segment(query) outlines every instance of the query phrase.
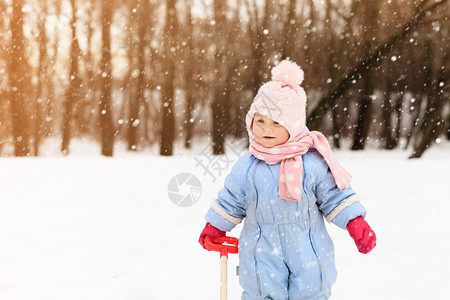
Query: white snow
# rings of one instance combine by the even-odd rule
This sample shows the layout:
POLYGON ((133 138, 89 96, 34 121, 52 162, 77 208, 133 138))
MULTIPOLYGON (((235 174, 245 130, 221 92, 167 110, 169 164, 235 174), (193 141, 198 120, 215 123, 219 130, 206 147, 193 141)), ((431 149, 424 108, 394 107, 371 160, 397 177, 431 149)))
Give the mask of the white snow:
MULTIPOLYGON (((205 223, 204 215, 227 173, 223 170, 216 181, 195 164, 206 143, 190 151, 178 150, 174 157, 159 157, 156 150, 137 153, 119 151, 115 158, 99 157, 97 146, 88 146, 83 142, 71 148, 84 151, 73 151, 70 157, 52 156, 37 158, 0 158, 0 300, 57 299, 153 299, 157 300, 184 299, 219 299, 220 254, 203 250, 196 241, 205 223), (201 199, 191 207, 177 207, 168 199, 167 186, 172 177, 181 172, 190 172, 197 176, 202 184, 201 199)), ((338 280, 333 289, 332 299, 360 300, 383 299, 449 299, 447 285, 450 280, 450 219, 448 215, 450 208, 450 143, 442 142, 425 153, 423 159, 406 160, 408 154, 399 150, 393 151, 369 150, 361 152, 336 151, 337 158, 354 176, 352 186, 359 192, 368 211, 367 220, 377 234, 377 246, 368 256, 358 253, 348 233, 330 224, 329 230, 336 247, 338 280)), ((238 256, 230 254, 228 273, 229 299, 239 299, 241 291, 235 271, 238 256)), ((230 235, 238 237, 240 225, 230 235)))

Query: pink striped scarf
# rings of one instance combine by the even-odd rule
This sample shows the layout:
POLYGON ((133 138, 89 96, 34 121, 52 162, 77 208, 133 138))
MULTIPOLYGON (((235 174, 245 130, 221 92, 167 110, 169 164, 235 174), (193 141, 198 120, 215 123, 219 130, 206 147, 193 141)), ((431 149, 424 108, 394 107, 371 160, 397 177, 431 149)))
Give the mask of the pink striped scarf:
POLYGON ((250 152, 257 158, 264 161, 269 164, 275 164, 281 161, 279 181, 279 197, 288 200, 297 201, 301 200, 302 190, 302 183, 303 165, 302 156, 311 148, 315 147, 325 160, 336 182, 337 187, 342 190, 350 183, 351 175, 340 165, 332 152, 327 140, 323 134, 317 131, 304 131, 291 141, 271 148, 267 148, 253 140, 250 145, 250 152))

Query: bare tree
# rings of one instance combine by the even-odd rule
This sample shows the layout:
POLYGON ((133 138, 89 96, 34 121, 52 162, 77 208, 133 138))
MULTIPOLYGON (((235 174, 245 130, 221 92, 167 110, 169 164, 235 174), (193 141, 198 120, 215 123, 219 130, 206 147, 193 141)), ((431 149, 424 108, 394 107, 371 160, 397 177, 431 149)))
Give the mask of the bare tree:
POLYGON ((80 51, 78 43, 78 39, 76 33, 76 27, 77 19, 76 15, 77 11, 76 0, 71 0, 72 15, 71 26, 71 39, 70 60, 69 83, 68 91, 66 93, 66 99, 64 103, 64 108, 62 130, 62 141, 61 150, 64 155, 67 155, 69 152, 69 145, 71 137, 71 127, 72 123, 74 106, 78 102, 80 97, 79 92, 81 81, 79 75, 79 71, 78 67, 80 54, 80 51))
POLYGON ((175 6, 175 0, 168 0, 166 8, 166 22, 164 30, 164 34, 163 43, 164 41, 163 81, 161 92, 161 94, 162 127, 160 149, 160 155, 169 156, 173 155, 173 146, 175 131, 174 101, 175 57, 175 53, 177 50, 176 43, 177 21, 175 6))
MULTIPOLYGON (((362 81, 363 87, 363 92, 358 102, 359 110, 356 128, 353 141, 352 150, 363 150, 365 146, 365 142, 369 133, 369 129, 372 119, 372 97, 374 96, 375 86, 375 71, 371 68, 366 70, 366 73, 362 81)), ((362 8, 364 9, 361 16, 362 21, 360 26, 361 26, 363 45, 363 53, 370 53, 373 49, 374 40, 378 40, 376 35, 377 31, 377 20, 380 7, 380 0, 375 0, 374 1, 370 1, 362 8)))
POLYGON ((47 10, 47 2, 42 6, 40 15, 39 13, 37 28, 38 32, 39 54, 39 64, 37 70, 38 74, 37 75, 36 97, 35 106, 34 131, 34 155, 39 157, 39 148, 42 135, 43 137, 44 131, 43 116, 44 116, 47 98, 47 92, 45 88, 45 84, 49 79, 47 75, 48 58, 47 55, 47 32, 46 28, 47 10))
POLYGON ((98 68, 98 62, 95 58, 96 55, 94 47, 95 43, 94 33, 100 23, 98 18, 99 10, 97 9, 97 4, 89 1, 84 3, 86 10, 90 12, 84 16, 84 20, 86 32, 86 48, 85 55, 82 56, 82 63, 84 67, 84 75, 83 84, 85 87, 83 90, 84 94, 80 96, 80 101, 76 111, 76 118, 80 125, 79 132, 98 138, 99 119, 94 117, 98 109, 98 98, 100 93, 101 85, 97 72, 98 68))
MULTIPOLYGON (((313 0, 307 0, 309 11, 308 18, 305 24, 306 30, 304 38, 304 63, 307 64, 312 65, 315 63, 315 59, 313 59, 314 32, 317 27, 317 15, 315 9, 315 5, 313 0)), ((316 68, 310 68, 311 72, 309 77, 316 78, 318 73, 316 68)), ((307 84, 307 81, 304 83, 307 84)))
POLYGON ((10 92, 10 103, 12 119, 14 147, 14 152, 15 156, 25 156, 30 155, 29 139, 31 134, 30 131, 30 121, 28 115, 28 108, 25 102, 30 92, 29 88, 31 84, 29 74, 29 68, 25 54, 26 43, 23 31, 23 0, 12 0, 12 17, 10 22, 11 34, 11 42, 8 53, 8 69, 10 92))
POLYGON ((113 2, 106 0, 102 0, 101 5, 102 47, 101 77, 102 85, 101 94, 99 104, 99 120, 101 132, 101 154, 105 156, 113 156, 114 135, 114 131, 112 118, 111 99, 112 80, 111 45, 111 40, 110 35, 113 10, 113 2))
MULTIPOLYGON (((413 153, 411 154, 410 158, 419 158, 430 146, 436 139, 446 128, 448 120, 444 115, 443 112, 445 106, 450 103, 449 99, 444 99, 444 95, 443 90, 440 85, 446 82, 448 78, 444 68, 440 68, 435 76, 433 76, 433 64, 432 62, 433 58, 431 41, 427 41, 427 55, 426 66, 429 70, 426 80, 427 94, 427 105, 421 128, 420 137, 414 147, 413 153)), ((449 59, 448 51, 443 58, 442 65, 445 65, 449 59)))
POLYGON ((269 80, 269 66, 272 66, 268 60, 270 52, 271 40, 271 17, 273 14, 273 10, 274 3, 270 0, 266 0, 262 16, 260 16, 260 11, 257 2, 253 0, 248 0, 244 2, 245 4, 249 18, 247 31, 251 42, 251 59, 252 85, 254 94, 256 94, 259 88, 265 80, 269 80))
POLYGON ((193 32, 194 34, 192 11, 192 0, 185 0, 185 5, 186 9, 185 16, 185 29, 187 34, 183 35, 186 37, 184 49, 184 71, 186 103, 185 104, 185 147, 189 149, 192 145, 193 131, 194 120, 193 119, 193 111, 195 106, 194 99, 194 87, 195 85, 193 75, 193 68, 195 64, 195 58, 193 46, 194 42, 193 39, 194 37, 193 32))
POLYGON ((223 132, 223 128, 227 125, 225 114, 226 114, 226 93, 225 89, 226 85, 226 79, 228 72, 228 55, 226 41, 227 43, 227 26, 226 13, 228 9, 225 1, 219 0, 215 0, 214 3, 215 34, 215 40, 214 40, 216 49, 215 58, 215 71, 214 69, 215 80, 214 97, 212 103, 212 127, 213 137, 212 135, 213 153, 216 155, 225 154, 224 143, 224 139, 227 132, 223 132))
POLYGON ((141 108, 144 103, 144 93, 146 85, 145 80, 145 68, 146 64, 145 59, 146 34, 149 23, 149 5, 148 0, 137 0, 135 4, 137 8, 137 34, 138 42, 136 51, 137 55, 137 72, 136 93, 135 97, 128 98, 129 108, 128 133, 127 141, 128 139, 128 150, 136 150, 138 143, 138 130, 141 124, 140 115, 141 108))
POLYGON ((284 32, 283 31, 284 41, 282 51, 282 59, 285 59, 289 57, 292 58, 293 54, 297 47, 298 24, 296 24, 297 20, 297 12, 296 8, 297 0, 289 0, 288 12, 287 16, 286 21, 283 28, 284 32))
MULTIPOLYGON (((328 49, 327 50, 331 55, 328 56, 327 69, 328 67, 328 78, 327 83, 333 83, 337 79, 337 75, 336 66, 339 61, 339 57, 336 32, 332 27, 332 14, 333 8, 331 0, 326 0, 326 7, 324 25, 325 32, 323 38, 328 49)), ((342 122, 341 120, 344 119, 343 114, 343 110, 339 102, 337 100, 332 108, 333 136, 333 143, 336 148, 340 148, 340 138, 341 134, 340 130, 342 122)))

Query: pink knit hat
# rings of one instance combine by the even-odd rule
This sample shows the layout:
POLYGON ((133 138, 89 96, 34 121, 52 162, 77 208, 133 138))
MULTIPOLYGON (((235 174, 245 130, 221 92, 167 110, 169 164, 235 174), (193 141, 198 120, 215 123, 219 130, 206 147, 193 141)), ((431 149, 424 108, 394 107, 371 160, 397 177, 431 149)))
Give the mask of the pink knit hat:
POLYGON ((281 124, 288 130, 290 136, 287 142, 291 141, 304 130, 306 119, 306 103, 307 99, 305 91, 300 86, 304 78, 304 72, 297 64, 288 60, 284 60, 277 66, 272 69, 272 81, 266 83, 261 86, 246 116, 246 126, 251 140, 254 139, 251 128, 253 117, 256 112, 281 124))

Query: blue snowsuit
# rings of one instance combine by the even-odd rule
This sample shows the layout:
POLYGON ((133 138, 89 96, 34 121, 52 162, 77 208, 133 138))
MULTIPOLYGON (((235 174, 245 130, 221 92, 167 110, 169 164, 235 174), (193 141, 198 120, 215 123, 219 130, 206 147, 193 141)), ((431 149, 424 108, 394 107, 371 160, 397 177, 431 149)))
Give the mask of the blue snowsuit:
POLYGON ((230 231, 245 218, 239 242, 239 281, 243 288, 242 299, 247 300, 265 299, 284 300, 304 300, 329 299, 331 292, 331 287, 335 282, 337 273, 335 268, 334 247, 325 227, 323 216, 329 221, 344 229, 350 219, 360 216, 364 216, 366 212, 350 186, 340 191, 322 156, 314 149, 310 149, 303 157, 303 189, 301 201, 290 201, 279 198, 278 191, 280 164, 270 165, 256 158, 249 152, 244 153, 233 167, 231 173, 226 177, 224 187, 218 192, 218 198, 214 200, 206 215, 206 220, 214 226, 224 231, 230 231))

